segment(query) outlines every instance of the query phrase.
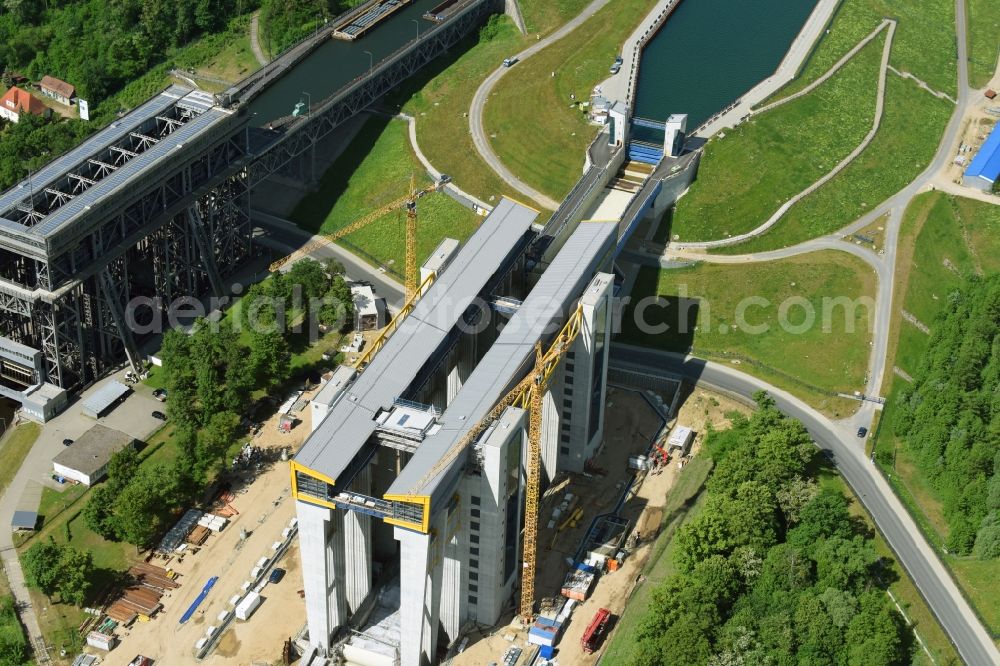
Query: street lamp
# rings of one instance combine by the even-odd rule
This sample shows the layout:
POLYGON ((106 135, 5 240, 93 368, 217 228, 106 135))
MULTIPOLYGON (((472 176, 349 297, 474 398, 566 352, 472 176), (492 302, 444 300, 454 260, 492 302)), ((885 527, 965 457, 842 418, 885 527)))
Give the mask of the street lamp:
POLYGON ((307 116, 311 116, 311 97, 310 93, 302 91, 304 92, 301 93, 307 97, 307 116))
POLYGON ((418 40, 420 36, 420 24, 418 20, 419 19, 409 19, 415 24, 416 28, 416 34, 418 40))
POLYGON ((366 54, 369 56, 370 63, 369 72, 369 77, 371 77, 373 73, 373 56, 372 52, 366 50, 362 52, 366 54))

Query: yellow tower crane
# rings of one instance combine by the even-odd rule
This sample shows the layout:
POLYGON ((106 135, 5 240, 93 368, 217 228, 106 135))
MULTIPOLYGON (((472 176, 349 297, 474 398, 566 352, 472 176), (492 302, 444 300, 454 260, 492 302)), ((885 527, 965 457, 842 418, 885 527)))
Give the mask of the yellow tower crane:
POLYGON ((269 267, 273 273, 292 260, 309 254, 315 250, 335 242, 365 227, 389 213, 405 207, 406 211, 405 262, 405 277, 406 299, 408 300, 417 292, 419 278, 416 251, 417 219, 416 200, 440 188, 440 182, 417 191, 415 176, 411 175, 409 192, 406 196, 382 206, 348 225, 332 233, 317 236, 290 254, 275 261, 269 267))
POLYGON ((580 333, 582 310, 578 307, 544 354, 540 343, 536 344, 534 368, 494 406, 492 410, 445 453, 438 462, 413 485, 410 493, 419 494, 426 484, 448 468, 456 458, 482 434, 508 407, 515 406, 528 409, 529 415, 527 469, 523 542, 523 564, 521 594, 519 613, 523 623, 528 624, 534 620, 534 587, 537 557, 537 537, 541 476, 541 435, 543 416, 543 398, 548 388, 551 377, 580 333))

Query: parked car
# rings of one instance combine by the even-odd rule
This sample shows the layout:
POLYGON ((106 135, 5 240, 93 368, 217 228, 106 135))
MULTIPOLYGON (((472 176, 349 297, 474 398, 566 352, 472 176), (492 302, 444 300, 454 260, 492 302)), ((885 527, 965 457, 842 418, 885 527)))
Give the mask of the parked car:
POLYGON ((615 64, 610 67, 609 71, 611 74, 615 74, 619 73, 621 66, 617 64, 615 64))
POLYGON ((161 402, 165 402, 167 398, 167 390, 162 388, 153 391, 152 396, 157 400, 161 402))
POLYGON ((857 436, 860 438, 865 438, 868 432, 867 428, 863 427, 859 427, 858 431, 857 432, 857 436))
POLYGON ((274 568, 270 573, 268 580, 269 584, 277 584, 282 580, 286 573, 285 569, 279 568, 274 568))
POLYGON ((621 55, 617 55, 614 61, 615 66, 616 65, 620 65, 619 66, 623 64, 623 59, 621 55))
POLYGON ((150 414, 154 418, 162 421, 166 421, 167 419, 166 415, 163 413, 159 411, 154 411, 150 414))
POLYGON ((510 67, 514 65, 519 60, 515 57, 508 57, 503 60, 503 66, 506 67, 510 67))
POLYGON ((146 657, 142 655, 137 655, 129 664, 129 666, 153 666, 154 660, 150 658, 146 657))
POLYGON ((623 59, 620 55, 615 58, 612 66, 610 68, 610 74, 617 74, 620 70, 623 63, 623 59))
POLYGON ((62 440, 62 444, 65 446, 69 446, 73 444, 75 440, 71 439, 67 439, 69 438, 62 440))

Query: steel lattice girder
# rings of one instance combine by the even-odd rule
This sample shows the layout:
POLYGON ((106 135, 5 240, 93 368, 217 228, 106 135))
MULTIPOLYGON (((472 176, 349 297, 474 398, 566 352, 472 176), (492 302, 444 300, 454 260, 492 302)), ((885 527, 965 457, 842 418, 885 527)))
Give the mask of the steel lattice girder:
POLYGON ((326 101, 306 119, 297 122, 289 128, 286 134, 269 147, 251 164, 250 185, 255 186, 272 174, 277 172, 294 158, 305 153, 341 124, 369 106, 393 88, 457 43, 472 30, 482 24, 494 9, 491 2, 481 2, 434 31, 425 38, 417 41, 409 51, 390 56, 389 63, 380 65, 370 77, 365 77, 351 88, 326 101))

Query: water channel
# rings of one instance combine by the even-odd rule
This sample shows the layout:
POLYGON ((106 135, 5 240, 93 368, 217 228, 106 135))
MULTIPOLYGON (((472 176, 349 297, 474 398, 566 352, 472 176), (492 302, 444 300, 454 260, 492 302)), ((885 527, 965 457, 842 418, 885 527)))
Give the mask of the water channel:
POLYGON ((405 44, 439 25, 421 17, 426 12, 439 4, 442 0, 414 0, 409 5, 393 14, 363 36, 353 42, 330 38, 280 78, 269 85, 266 91, 251 102, 249 111, 259 117, 252 124, 261 126, 274 119, 290 115, 299 101, 317 105, 323 100, 356 78, 367 74, 370 67, 405 45, 405 44))
POLYGON ((688 113, 688 128, 693 130, 774 72, 817 4, 816 0, 682 0, 679 5, 644 50, 641 59, 637 88, 635 116, 663 121, 671 113, 688 113))

